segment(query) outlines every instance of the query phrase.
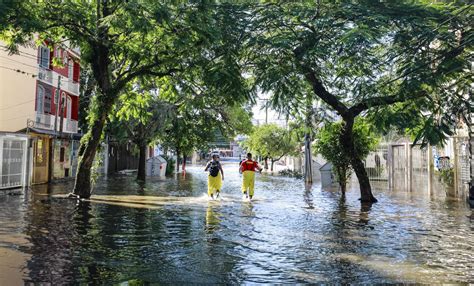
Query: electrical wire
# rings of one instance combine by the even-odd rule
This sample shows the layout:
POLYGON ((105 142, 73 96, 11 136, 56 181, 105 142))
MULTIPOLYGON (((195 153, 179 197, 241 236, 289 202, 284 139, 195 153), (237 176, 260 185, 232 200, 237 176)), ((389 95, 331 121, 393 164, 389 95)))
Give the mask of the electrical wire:
POLYGON ((23 102, 13 105, 1 108, 0 109, 0 110, 4 110, 12 108, 26 104, 32 102, 36 100, 36 98, 34 99, 23 102))
POLYGON ((14 71, 20 73, 28 75, 34 77, 32 78, 37 77, 37 75, 32 73, 26 72, 22 70, 9 67, 3 66, 0 65, 0 68, 2 68, 14 71))
MULTIPOLYGON (((20 116, 7 119, 1 120, 0 121, 5 122, 6 121, 22 118, 30 116, 28 115, 24 115, 20 116)), ((31 117, 31 114, 30 115, 31 117)))

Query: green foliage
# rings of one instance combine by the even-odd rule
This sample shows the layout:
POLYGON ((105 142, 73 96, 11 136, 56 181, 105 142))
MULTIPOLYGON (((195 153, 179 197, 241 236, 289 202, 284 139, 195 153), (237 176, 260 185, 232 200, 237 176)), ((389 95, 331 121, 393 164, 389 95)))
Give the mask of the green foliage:
POLYGON ((301 179, 303 178, 303 174, 295 170, 287 169, 283 169, 285 170, 278 171, 279 175, 290 177, 293 177, 297 179, 301 179))
MULTIPOLYGON (((324 158, 332 163, 337 180, 342 188, 350 177, 351 169, 351 155, 344 147, 340 139, 344 124, 345 123, 341 122, 327 123, 321 128, 317 134, 314 148, 315 152, 321 154, 324 158)), ((363 160, 368 155, 370 151, 374 150, 378 143, 378 139, 371 130, 371 125, 362 119, 357 119, 354 125, 353 134, 353 138, 356 150, 360 160, 363 160)))
POLYGON ((165 155, 161 155, 167 162, 166 170, 165 173, 166 175, 170 175, 174 173, 176 161, 172 157, 165 155))
POLYGON ((265 158, 269 158, 272 162, 277 161, 286 155, 290 155, 297 154, 299 144, 294 139, 290 132, 285 129, 274 124, 266 124, 255 127, 253 131, 247 139, 243 143, 243 147, 256 155, 260 155, 265 158))
MULTIPOLYGON (((161 140, 188 153, 208 135, 210 118, 216 118, 221 122, 226 121, 227 107, 242 105, 251 98, 252 91, 239 62, 241 51, 240 47, 242 32, 245 26, 233 11, 231 4, 205 2, 167 3, 148 0, 107 1, 12 1, 24 3, 25 9, 17 9, 24 4, 8 4, 9 23, 0 27, 0 32, 12 51, 26 39, 38 35, 38 42, 59 45, 66 43, 81 49, 81 66, 90 67, 96 89, 88 109, 89 132, 95 131, 95 136, 85 136, 91 141, 98 142, 97 129, 101 129, 108 115, 113 120, 108 129, 121 130, 126 124, 114 126, 115 121, 132 121, 130 130, 135 134, 140 133, 140 139, 152 140, 155 136, 135 130, 156 122, 154 114, 147 93, 155 88, 158 92, 160 99, 173 107, 175 119, 164 127, 167 131, 161 140), (148 90, 138 92, 129 85, 137 80, 140 86, 147 85, 148 90), (226 110, 209 112, 210 106, 217 106, 226 110)), ((156 130, 156 128, 146 128, 140 131, 156 130)), ((86 154, 96 154, 92 151, 86 154)))
POLYGON ((444 183, 447 187, 453 187, 454 185, 454 169, 452 168, 446 168, 448 169, 443 169, 439 171, 438 172, 440 181, 444 183))
POLYGON ((472 60, 472 15, 474 11, 469 4, 456 1, 429 2, 425 1, 323 1, 289 1, 282 3, 268 2, 252 5, 251 22, 251 36, 247 42, 252 61, 252 70, 255 82, 263 91, 272 94, 271 102, 275 108, 292 116, 306 109, 308 94, 313 93, 325 101, 326 105, 343 117, 356 116, 366 110, 380 130, 386 130, 395 127, 412 135, 414 140, 435 143, 441 142, 453 132, 457 119, 468 112, 472 106, 469 89, 472 84, 471 64, 472 60), (392 105, 397 102, 402 102, 397 106, 392 105))

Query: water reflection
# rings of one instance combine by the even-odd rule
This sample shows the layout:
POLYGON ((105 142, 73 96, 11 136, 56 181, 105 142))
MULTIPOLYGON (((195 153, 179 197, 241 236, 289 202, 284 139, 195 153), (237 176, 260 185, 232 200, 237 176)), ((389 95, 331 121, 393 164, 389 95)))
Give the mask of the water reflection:
POLYGON ((344 197, 332 190, 321 190, 317 184, 310 186, 290 178, 263 176, 257 178, 255 201, 249 202, 241 199, 240 179, 236 169, 226 166, 226 179, 221 200, 209 201, 205 195, 206 177, 201 168, 188 167, 187 176, 178 175, 174 178, 153 179, 142 185, 137 184, 132 177, 120 176, 98 182, 94 196, 88 201, 65 200, 63 194, 70 192, 71 184, 41 186, 22 197, 0 197, 0 285, 12 285, 26 283, 63 284, 84 283, 94 284, 135 283, 192 283, 201 284, 280 283, 418 283, 465 282, 474 281, 472 245, 474 245, 473 213, 464 202, 403 192, 399 193, 377 192, 379 203, 372 205, 360 204, 358 192, 348 191, 344 197))

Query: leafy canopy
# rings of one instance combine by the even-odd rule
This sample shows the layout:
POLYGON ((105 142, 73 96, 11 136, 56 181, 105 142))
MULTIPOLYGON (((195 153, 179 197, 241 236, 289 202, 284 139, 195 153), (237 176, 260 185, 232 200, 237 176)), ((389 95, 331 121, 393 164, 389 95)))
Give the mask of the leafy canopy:
POLYGON ((472 59, 472 5, 452 1, 448 3, 427 1, 321 1, 268 2, 252 6, 251 36, 247 42, 249 50, 248 57, 256 83, 262 90, 273 94, 272 103, 278 109, 290 114, 305 107, 308 94, 312 92, 323 100, 325 104, 344 118, 352 118, 364 112, 371 112, 373 120, 383 114, 383 119, 376 122, 384 130, 394 126, 410 128, 417 138, 437 143, 452 133, 457 117, 470 109, 472 102, 468 91, 472 83, 471 63, 472 59), (393 103, 402 102, 405 108, 409 108, 410 115, 398 121, 397 111, 391 110, 393 103))
POLYGON ((299 145, 294 136, 287 130, 275 124, 266 124, 255 127, 253 131, 247 139, 243 143, 244 147, 257 155, 269 158, 273 161, 276 161, 287 155, 297 154, 299 145))

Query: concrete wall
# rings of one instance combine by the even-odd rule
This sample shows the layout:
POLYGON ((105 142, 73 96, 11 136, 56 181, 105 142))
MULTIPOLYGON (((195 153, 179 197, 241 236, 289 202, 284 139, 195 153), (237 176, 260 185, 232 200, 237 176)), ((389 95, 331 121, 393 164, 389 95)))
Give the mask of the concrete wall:
POLYGON ((36 48, 32 47, 27 48, 23 47, 19 47, 20 55, 8 55, 8 52, 4 51, 4 43, 0 41, 0 131, 17 131, 26 127, 28 118, 34 119, 35 113, 36 78, 31 76, 38 74, 36 58, 32 56, 37 54, 36 48), (27 73, 24 74, 13 70, 20 70, 27 73))

